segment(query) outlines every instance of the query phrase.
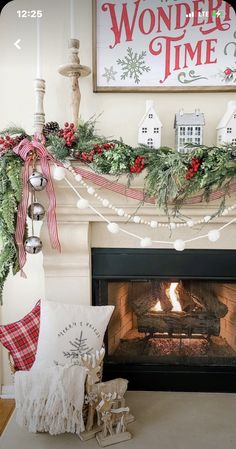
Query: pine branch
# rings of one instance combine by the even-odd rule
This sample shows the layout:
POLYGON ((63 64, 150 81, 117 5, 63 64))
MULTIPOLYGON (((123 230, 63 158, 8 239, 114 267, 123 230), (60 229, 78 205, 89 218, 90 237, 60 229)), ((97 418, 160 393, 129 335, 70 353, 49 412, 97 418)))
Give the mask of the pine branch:
POLYGON ((9 232, 9 233, 14 234, 15 230, 15 214, 17 210, 17 204, 16 200, 12 191, 8 190, 5 194, 3 198, 1 209, 2 215, 2 217, 6 225, 9 232))
POLYGON ((65 161, 65 160, 70 154, 68 147, 66 147, 64 139, 52 134, 49 134, 47 142, 48 149, 54 156, 54 157, 60 161, 65 161))
POLYGON ((23 128, 16 125, 12 125, 14 126, 10 126, 0 131, 0 135, 9 135, 22 134, 26 134, 25 130, 23 128))
POLYGON ((23 185, 22 186, 21 167, 21 163, 20 159, 14 158, 11 162, 7 167, 7 176, 10 182, 11 187, 14 192, 15 197, 17 202, 19 202, 21 198, 23 185))

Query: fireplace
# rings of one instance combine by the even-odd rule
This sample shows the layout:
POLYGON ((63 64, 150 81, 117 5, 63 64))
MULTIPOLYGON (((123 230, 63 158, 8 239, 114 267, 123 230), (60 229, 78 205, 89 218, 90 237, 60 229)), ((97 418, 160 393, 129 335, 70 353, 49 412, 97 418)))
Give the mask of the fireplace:
POLYGON ((131 389, 160 390, 209 391, 235 391, 236 355, 236 250, 188 250, 181 252, 171 250, 141 249, 93 248, 92 253, 93 295, 93 304, 99 305, 112 304, 116 306, 106 337, 107 352, 104 369, 105 378, 127 377, 131 389))

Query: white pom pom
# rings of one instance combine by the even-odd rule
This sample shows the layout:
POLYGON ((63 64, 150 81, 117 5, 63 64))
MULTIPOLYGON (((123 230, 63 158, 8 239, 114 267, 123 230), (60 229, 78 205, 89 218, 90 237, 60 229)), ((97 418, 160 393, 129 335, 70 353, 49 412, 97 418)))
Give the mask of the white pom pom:
POLYGON ((172 222, 170 224, 170 229, 172 230, 176 228, 176 224, 172 222))
POLYGON ((62 167, 56 166, 55 168, 54 166, 53 173, 53 179, 57 181, 60 181, 64 179, 65 177, 65 169, 62 167))
POLYGON ((133 219, 134 223, 138 223, 136 224, 140 223, 141 219, 139 216, 134 216, 133 219))
POLYGON ((76 174, 75 176, 75 180, 78 182, 80 182, 82 180, 82 176, 80 174, 76 174))
POLYGON ((118 224, 114 222, 110 222, 107 226, 108 231, 114 234, 118 233, 120 229, 118 224))
POLYGON ((123 209, 121 208, 120 207, 117 211, 117 214, 120 216, 124 216, 125 213, 123 209))
POLYGON ((158 223, 156 222, 158 221, 153 220, 150 222, 150 226, 153 228, 157 228, 158 223))
POLYGON ((82 198, 78 200, 77 203, 77 207, 80 209, 84 209, 88 208, 89 204, 88 200, 87 200, 83 198, 82 198))
POLYGON ((90 186, 90 187, 87 188, 87 192, 91 195, 94 195, 95 191, 95 189, 94 188, 90 186))
POLYGON ((185 242, 183 240, 179 239, 177 239, 176 241, 175 239, 174 246, 175 250, 179 251, 183 251, 185 248, 185 242))
POLYGON ((209 215, 208 215, 204 217, 204 222, 207 223, 211 220, 211 216, 209 215))
POLYGON ((222 215, 223 216, 224 216, 228 215, 229 211, 228 212, 228 208, 227 208, 223 210, 222 215))
POLYGON ((209 241, 214 242, 216 242, 220 237, 220 231, 218 230, 211 230, 210 232, 209 230, 208 237, 209 241))
POLYGON ((193 227, 194 224, 193 219, 192 221, 191 219, 187 221, 187 226, 189 227, 193 227))
POLYGON ((108 207, 109 205, 109 201, 107 199, 103 199, 102 203, 104 207, 108 207))
POLYGON ((146 237, 140 240, 140 246, 144 248, 144 247, 148 247, 152 246, 152 240, 148 237, 146 237))

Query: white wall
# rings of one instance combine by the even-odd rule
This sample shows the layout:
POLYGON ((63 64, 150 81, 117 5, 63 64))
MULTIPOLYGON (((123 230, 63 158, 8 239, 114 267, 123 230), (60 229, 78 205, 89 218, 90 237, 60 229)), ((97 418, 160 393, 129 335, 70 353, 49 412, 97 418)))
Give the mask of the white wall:
MULTIPOLYGON (((69 36, 69 0, 16 0, 5 7, 0 18, 0 130, 12 123, 20 125, 28 132, 32 132, 34 105, 33 81, 36 75, 36 27, 34 19, 17 19, 16 11, 20 9, 40 9, 44 11, 41 28, 42 32, 43 76, 46 81, 45 112, 47 121, 56 120, 62 125, 66 120, 70 120, 70 114, 69 99, 70 95, 69 80, 58 74, 57 70, 60 65, 67 61, 67 40, 69 36), (13 44, 17 39, 21 39, 21 51, 17 50, 13 44)), ((145 102, 147 98, 154 100, 156 109, 163 125, 162 132, 162 143, 169 146, 174 146, 174 132, 173 125, 175 112, 180 108, 190 112, 197 108, 205 114, 206 124, 204 134, 204 143, 211 146, 216 140, 216 133, 215 128, 226 108, 227 102, 236 97, 235 93, 134 93, 93 93, 92 84, 92 76, 80 80, 82 98, 81 103, 81 115, 83 119, 87 119, 95 114, 102 114, 99 119, 98 126, 102 134, 117 138, 121 136, 128 143, 134 146, 137 142, 137 134, 138 124, 145 111, 145 102)), ((44 297, 44 278, 42 264, 42 254, 29 257, 25 270, 28 276, 27 280, 23 279, 18 275, 14 277, 9 277, 4 290, 4 304, 1 311, 1 323, 11 322, 18 319, 32 308, 38 298, 44 297)), ((76 4, 77 34, 81 44, 80 55, 81 63, 92 67, 92 0, 78 0, 76 4)), ((3 383, 10 383, 9 371, 5 360, 3 367, 3 383)))

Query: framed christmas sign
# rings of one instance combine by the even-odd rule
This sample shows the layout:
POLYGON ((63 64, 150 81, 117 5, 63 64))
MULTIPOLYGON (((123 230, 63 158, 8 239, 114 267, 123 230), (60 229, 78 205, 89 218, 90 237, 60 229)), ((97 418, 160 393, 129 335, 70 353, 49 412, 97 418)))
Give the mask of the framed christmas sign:
POLYGON ((93 0, 93 48, 94 70, 94 92, 120 91, 236 91, 236 17, 234 9, 227 1, 219 0, 116 0, 109 1, 100 0, 93 0))

